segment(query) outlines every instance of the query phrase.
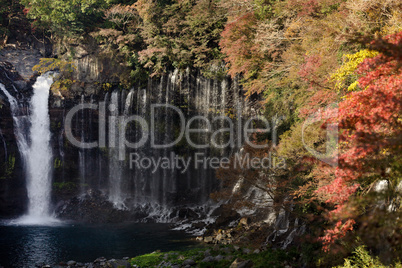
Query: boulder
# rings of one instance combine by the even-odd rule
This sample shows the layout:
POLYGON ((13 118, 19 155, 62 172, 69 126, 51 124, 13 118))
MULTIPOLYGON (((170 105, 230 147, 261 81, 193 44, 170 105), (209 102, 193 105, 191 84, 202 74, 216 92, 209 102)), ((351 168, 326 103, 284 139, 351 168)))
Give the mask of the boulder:
POLYGON ((189 265, 192 266, 196 264, 196 262, 192 259, 187 259, 183 261, 183 265, 185 266, 189 265))
POLYGON ((238 220, 240 218, 240 214, 231 208, 227 206, 222 205, 213 212, 212 214, 216 215, 218 217, 213 225, 214 228, 217 229, 220 227, 224 227, 228 226, 231 222, 238 220))
POLYGON ((213 237, 211 236, 206 236, 208 237, 204 237, 204 242, 207 243, 212 243, 213 241, 213 237))
POLYGON ((215 259, 215 261, 219 262, 220 261, 224 259, 225 258, 221 255, 216 256, 214 257, 215 259))
POLYGON ((72 266, 76 265, 76 261, 72 260, 71 260, 67 262, 67 266, 72 266))
POLYGON ((253 267, 253 262, 250 260, 243 260, 239 258, 237 258, 230 266, 229 268, 249 268, 253 267))
POLYGON ((250 218, 246 217, 242 217, 244 218, 241 218, 239 224, 240 224, 244 226, 248 226, 251 222, 250 218))
POLYGON ((216 261, 215 260, 215 258, 211 256, 207 256, 209 257, 205 257, 201 262, 205 263, 210 262, 216 261))
POLYGON ((108 263, 110 267, 115 268, 130 268, 131 266, 131 264, 126 260, 110 260, 108 263))

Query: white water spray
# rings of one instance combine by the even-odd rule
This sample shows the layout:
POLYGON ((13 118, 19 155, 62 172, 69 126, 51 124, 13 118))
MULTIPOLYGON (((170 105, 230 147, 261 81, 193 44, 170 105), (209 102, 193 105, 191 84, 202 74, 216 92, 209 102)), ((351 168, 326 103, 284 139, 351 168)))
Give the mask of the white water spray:
POLYGON ((30 124, 29 137, 29 144, 26 140, 25 129, 21 125, 21 119, 18 115, 18 102, 7 91, 4 86, 0 88, 6 95, 9 101, 14 120, 14 127, 19 149, 23 159, 26 172, 26 181, 28 197, 28 213, 15 222, 15 224, 50 224, 57 221, 50 216, 51 173, 52 161, 52 150, 50 146, 50 140, 51 136, 50 129, 50 121, 48 107, 49 90, 53 80, 52 75, 41 75, 37 80, 33 86, 34 92, 30 102, 30 113, 29 120, 30 124))
POLYGON ((50 87, 53 81, 52 76, 39 76, 34 86, 34 94, 32 97, 30 105, 31 109, 30 122, 31 122, 30 135, 31 141, 27 166, 27 186, 29 202, 28 212, 28 216, 38 218, 45 217, 49 217, 49 212, 51 184, 52 151, 50 145, 50 140, 51 136, 50 129, 50 120, 48 110, 48 100, 50 87))

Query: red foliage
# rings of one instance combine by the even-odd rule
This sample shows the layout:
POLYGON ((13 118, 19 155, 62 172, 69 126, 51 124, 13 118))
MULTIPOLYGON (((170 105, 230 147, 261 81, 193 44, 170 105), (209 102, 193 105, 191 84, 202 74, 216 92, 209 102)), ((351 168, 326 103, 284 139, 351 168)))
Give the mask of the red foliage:
POLYGON ((310 83, 314 83, 312 81, 316 80, 318 78, 314 75, 317 70, 321 65, 321 57, 317 55, 313 55, 311 56, 305 56, 305 62, 301 67, 300 72, 299 70, 298 75, 305 81, 310 83))
POLYGON ((24 8, 23 11, 24 15, 27 15, 29 12, 30 8, 24 8))
POLYGON ((257 69, 259 69, 260 60, 262 55, 260 55, 259 48, 253 41, 255 33, 256 22, 257 22, 254 12, 246 14, 227 24, 224 30, 221 34, 222 38, 220 44, 222 51, 226 56, 226 60, 229 64, 229 74, 233 77, 238 74, 243 74, 246 78, 257 69))
MULTIPOLYGON (((300 109, 299 115, 301 118, 305 118, 313 114, 323 107, 327 107, 330 104, 335 102, 337 98, 337 96, 336 92, 330 90, 324 89, 322 89, 317 91, 311 96, 307 105, 300 109)), ((325 119, 331 118, 335 118, 331 115, 326 115, 325 119)), ((326 113, 331 112, 331 110, 327 110, 326 113)))
MULTIPOLYGON (((359 187, 359 183, 370 175, 376 174, 381 176, 389 160, 401 153, 402 145, 402 123, 401 119, 402 111, 402 73, 399 68, 402 64, 400 55, 400 51, 389 51, 386 56, 383 52, 374 58, 366 59, 359 67, 357 73, 362 76, 358 80, 360 86, 363 90, 349 93, 343 101, 339 103, 339 126, 343 130, 340 136, 342 146, 339 158, 339 165, 330 183, 317 189, 317 193, 325 197, 326 202, 334 204, 336 209, 331 212, 330 217, 343 216, 349 200, 359 187)), ((343 237, 345 232, 352 229, 354 220, 349 218, 343 225, 339 220, 334 229, 326 231, 326 235, 321 238, 324 243, 325 249, 328 249, 328 245, 336 239, 343 237)), ((392 45, 400 45, 402 41, 402 31, 400 33, 383 38, 388 47, 392 45)))
POLYGON ((329 251, 329 244, 330 244, 334 241, 342 238, 348 233, 346 232, 353 230, 353 226, 355 223, 355 221, 351 219, 348 220, 344 222, 340 221, 338 221, 333 229, 329 230, 327 230, 325 236, 320 238, 321 242, 322 240, 324 244, 323 250, 325 251, 329 251))

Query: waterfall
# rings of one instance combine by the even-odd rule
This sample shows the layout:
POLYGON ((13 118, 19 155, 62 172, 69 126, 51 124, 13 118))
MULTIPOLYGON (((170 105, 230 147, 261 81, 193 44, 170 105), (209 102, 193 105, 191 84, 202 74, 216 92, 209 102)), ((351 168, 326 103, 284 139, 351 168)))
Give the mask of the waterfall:
MULTIPOLYGON (((86 164, 87 166, 86 159, 86 150, 80 147, 79 152, 79 166, 80 186, 81 194, 85 193, 86 173, 86 164)), ((85 130, 84 126, 85 120, 85 115, 84 110, 85 109, 81 110, 80 135, 81 142, 85 142, 85 130)), ((81 95, 81 100, 80 104, 83 105, 84 103, 84 95, 81 95)))
POLYGON ((17 221, 20 224, 47 224, 55 220, 50 217, 51 176, 52 166, 52 150, 50 144, 51 133, 50 132, 50 123, 48 105, 49 92, 53 79, 49 74, 38 77, 33 87, 34 93, 30 102, 30 114, 28 120, 26 116, 21 116, 19 111, 21 107, 15 98, 8 93, 4 86, 0 84, 0 88, 8 98, 14 122, 14 130, 21 155, 23 160, 26 173, 26 184, 28 196, 28 210, 27 214, 17 221), (26 131, 27 121, 30 121, 29 138, 26 135, 26 131))
POLYGON ((131 90, 127 96, 126 100, 125 101, 124 116, 126 116, 130 115, 130 110, 132 105, 134 90, 131 90))
POLYGON ((34 89, 34 94, 31 100, 31 113, 30 120, 31 124, 30 135, 31 141, 28 159, 28 181, 27 186, 29 201, 28 216, 41 217, 45 217, 49 216, 49 212, 51 184, 52 150, 50 146, 50 140, 51 136, 50 129, 50 124, 48 106, 49 90, 53 80, 51 76, 40 76, 37 80, 33 87, 34 89))
POLYGON ((16 137, 17 143, 18 148, 21 153, 22 158, 25 165, 27 164, 27 160, 28 152, 29 148, 25 129, 27 125, 27 116, 20 114, 23 107, 21 103, 21 106, 17 101, 7 90, 4 85, 0 83, 0 88, 7 98, 9 102, 12 115, 14 124, 14 133, 16 137))
POLYGON ((111 98, 109 108, 110 113, 109 120, 109 154, 110 152, 109 161, 109 200, 113 203, 115 207, 121 209, 125 208, 124 202, 124 198, 122 192, 122 171, 123 169, 121 161, 119 159, 119 95, 119 91, 115 91, 111 93, 111 98))
MULTIPOLYGON (((78 163, 77 167, 66 167, 66 177, 68 181, 69 171, 80 176, 81 194, 86 190, 98 190, 118 209, 129 209, 144 218, 149 216, 158 221, 168 221, 175 217, 178 208, 187 206, 196 208, 208 202, 210 193, 216 190, 219 183, 215 178, 215 171, 210 167, 195 166, 195 155, 218 157, 227 156, 237 148, 215 148, 211 146, 196 148, 186 141, 184 137, 173 146, 166 148, 157 148, 151 145, 153 141, 157 145, 170 144, 178 138, 181 130, 181 119, 178 112, 170 108, 164 108, 163 104, 171 105, 180 109, 186 118, 184 124, 196 116, 202 116, 209 120, 214 130, 231 127, 229 120, 222 119, 214 120, 218 116, 228 115, 236 122, 239 118, 237 111, 242 112, 242 104, 241 88, 237 81, 227 77, 220 79, 210 79, 202 76, 201 72, 188 69, 184 72, 176 70, 158 77, 149 78, 147 88, 137 88, 126 91, 116 87, 105 93, 104 99, 94 99, 99 102, 99 111, 90 109, 82 110, 75 117, 76 138, 86 142, 98 141, 101 148, 89 149, 75 149, 74 154, 78 163), (133 144, 145 136, 149 140, 140 148, 119 148, 121 142, 120 131, 123 120, 134 118, 134 114, 148 122, 148 128, 143 129, 139 122, 132 120, 126 125, 125 139, 133 144), (144 159, 144 166, 132 164, 131 157, 133 155, 140 160, 144 159), (168 164, 146 167, 148 161, 161 162, 167 160, 168 164), (98 134, 102 133, 105 138, 101 144, 100 137, 96 135, 96 128, 99 128, 98 134), (151 109, 153 104, 163 105, 157 107, 151 118, 151 109), (187 167, 181 164, 182 159, 188 162, 187 167)), ((212 130, 210 133, 191 133, 191 141, 195 144, 202 145, 211 143, 212 130)), ((219 144, 228 144, 229 139, 225 132, 220 132, 214 139, 219 144)), ((191 126, 192 129, 208 127, 206 120, 194 120, 191 126)), ((83 95, 75 101, 82 104, 87 100, 83 95)), ((88 195, 81 195, 84 198, 90 198, 90 191, 85 191, 88 195)), ((235 136, 242 135, 234 128, 235 136)), ((68 151, 65 159, 68 161, 68 151)))

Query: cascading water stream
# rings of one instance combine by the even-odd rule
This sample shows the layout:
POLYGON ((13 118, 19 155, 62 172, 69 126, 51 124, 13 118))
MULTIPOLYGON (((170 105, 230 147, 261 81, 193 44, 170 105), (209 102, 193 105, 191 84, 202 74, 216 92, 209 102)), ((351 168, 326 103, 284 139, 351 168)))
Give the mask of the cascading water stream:
POLYGON ((0 84, 0 88, 2 91, 6 96, 9 102, 12 115, 14 124, 14 133, 16 137, 17 143, 18 148, 21 153, 25 166, 26 164, 27 158, 29 148, 27 140, 27 136, 25 135, 26 131, 25 130, 26 124, 27 119, 25 115, 21 115, 20 112, 21 108, 22 108, 17 101, 7 90, 3 84, 0 84))
MULTIPOLYGON (((79 153, 79 166, 80 182, 81 194, 84 194, 85 190, 86 176, 86 150, 82 148, 80 148, 79 153)), ((84 127, 85 117, 84 110, 85 109, 81 110, 81 120, 80 125, 81 130, 80 137, 82 142, 85 142, 85 131, 84 127)), ((84 106, 84 95, 81 95, 81 100, 80 104, 84 106)))
POLYGON ((50 132, 50 121, 48 107, 49 90, 53 82, 52 76, 48 75, 44 75, 39 77, 33 86, 34 90, 34 94, 30 102, 31 112, 30 118, 31 126, 29 134, 31 141, 27 159, 27 188, 29 201, 28 212, 26 218, 27 222, 40 223, 48 223, 50 216, 51 175, 52 163, 52 150, 50 144, 51 133, 50 132))
POLYGON ((14 122, 14 128, 19 150, 22 156, 26 173, 26 184, 28 196, 28 213, 17 221, 16 224, 48 224, 56 221, 50 215, 51 176, 52 164, 52 150, 50 144, 51 133, 50 132, 50 123, 48 105, 49 92, 53 79, 51 75, 46 74, 39 77, 33 86, 34 92, 30 102, 30 114, 29 118, 30 126, 28 140, 26 133, 27 117, 19 115, 19 105, 16 99, 0 84, 0 88, 8 98, 14 122))
POLYGON ((119 97, 119 93, 119 91, 112 92, 111 97, 109 109, 110 110, 109 135, 110 158, 109 161, 109 200, 113 203, 116 208, 123 209, 125 208, 124 202, 124 198, 122 192, 122 164, 119 158, 119 97))

